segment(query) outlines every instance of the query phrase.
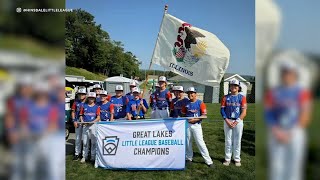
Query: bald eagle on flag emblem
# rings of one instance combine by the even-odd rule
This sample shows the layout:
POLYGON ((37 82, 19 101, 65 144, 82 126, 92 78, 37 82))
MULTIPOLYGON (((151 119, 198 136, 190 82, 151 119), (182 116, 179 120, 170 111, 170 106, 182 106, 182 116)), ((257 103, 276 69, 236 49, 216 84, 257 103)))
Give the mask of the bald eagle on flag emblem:
POLYGON ((177 42, 175 42, 173 50, 173 54, 174 54, 178 62, 181 62, 185 64, 183 65, 191 66, 199 61, 200 58, 205 54, 207 46, 205 41, 200 38, 205 38, 205 36, 199 32, 193 29, 192 29, 191 25, 187 23, 183 23, 178 29, 177 42))
POLYGON ((175 73, 185 77, 189 80, 210 86, 214 86, 219 84, 229 64, 230 52, 228 48, 223 44, 217 36, 212 33, 194 26, 167 13, 165 13, 163 18, 152 58, 151 63, 157 64, 175 73))

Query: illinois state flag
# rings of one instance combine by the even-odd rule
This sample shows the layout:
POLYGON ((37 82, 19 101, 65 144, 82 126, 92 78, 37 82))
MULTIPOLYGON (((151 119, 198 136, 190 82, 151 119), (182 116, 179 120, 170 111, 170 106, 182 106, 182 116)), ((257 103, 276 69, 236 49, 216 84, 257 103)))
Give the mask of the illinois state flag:
POLYGON ((212 86, 219 84, 229 64, 230 53, 227 47, 213 34, 207 31, 200 29, 173 16, 166 13, 163 19, 152 59, 152 63, 158 64, 171 71, 187 78, 191 80, 205 85, 212 86))

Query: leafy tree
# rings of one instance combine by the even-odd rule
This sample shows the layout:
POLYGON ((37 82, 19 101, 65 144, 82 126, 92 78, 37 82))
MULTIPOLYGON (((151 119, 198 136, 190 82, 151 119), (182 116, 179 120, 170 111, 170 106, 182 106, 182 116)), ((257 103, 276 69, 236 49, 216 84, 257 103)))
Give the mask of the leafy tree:
POLYGON ((119 41, 111 40, 109 34, 101 28, 101 25, 97 25, 94 20, 94 16, 84 10, 78 9, 70 13, 66 14, 66 38, 65 42, 66 52, 66 63, 68 66, 82 68, 95 73, 101 73, 107 76, 116 76, 122 74, 127 77, 135 76, 139 76, 140 73, 139 68, 140 63, 135 55, 131 52, 126 52, 123 47, 124 45, 119 41))

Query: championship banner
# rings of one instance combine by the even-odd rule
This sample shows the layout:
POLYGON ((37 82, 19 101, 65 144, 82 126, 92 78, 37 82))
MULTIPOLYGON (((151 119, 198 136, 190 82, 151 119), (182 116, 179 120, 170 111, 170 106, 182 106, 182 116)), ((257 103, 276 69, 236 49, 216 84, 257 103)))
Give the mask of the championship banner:
POLYGON ((207 31, 198 28, 175 17, 165 13, 161 26, 151 62, 163 66, 163 67, 192 81, 200 83, 205 85, 212 86, 219 84, 229 64, 230 53, 227 47, 213 34, 207 31))
POLYGON ((138 170, 184 170, 185 166, 186 142, 186 135, 187 123, 186 119, 180 119, 152 120, 144 120, 105 122, 100 122, 96 124, 97 145, 95 166, 96 168, 115 169, 138 170))

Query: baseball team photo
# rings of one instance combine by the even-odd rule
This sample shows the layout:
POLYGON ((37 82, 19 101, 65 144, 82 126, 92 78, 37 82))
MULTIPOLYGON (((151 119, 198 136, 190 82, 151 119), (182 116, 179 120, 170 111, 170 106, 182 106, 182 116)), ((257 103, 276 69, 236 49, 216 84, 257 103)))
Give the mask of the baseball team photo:
POLYGON ((65 6, 75 11, 66 15, 66 90, 65 120, 66 142, 66 177, 72 179, 241 179, 255 179, 255 52, 254 31, 255 23, 254 14, 255 4, 253 0, 246 3, 232 2, 205 1, 200 3, 164 1, 155 2, 143 1, 136 2, 98 1, 94 3, 67 0, 65 6))
POLYGON ((108 0, 0 0, 0 179, 19 180, 110 180, 116 179, 123 180, 254 180, 319 180, 320 144, 319 138, 320 99, 320 57, 319 44, 320 20, 319 1, 279 0, 108 0))

